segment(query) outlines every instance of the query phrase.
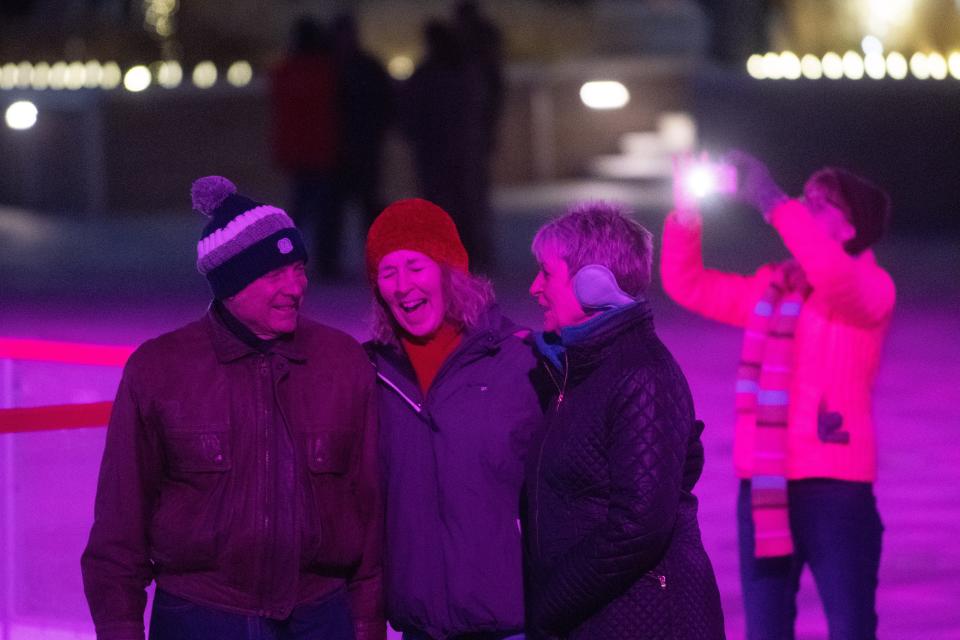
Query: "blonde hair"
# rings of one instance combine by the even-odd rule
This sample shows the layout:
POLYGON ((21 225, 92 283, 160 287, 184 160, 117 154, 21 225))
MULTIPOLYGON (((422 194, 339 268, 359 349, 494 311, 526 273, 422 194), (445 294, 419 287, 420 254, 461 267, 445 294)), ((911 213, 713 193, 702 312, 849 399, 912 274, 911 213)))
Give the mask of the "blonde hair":
POLYGON ((629 216, 628 210, 624 205, 603 201, 589 201, 574 205, 564 214, 541 227, 537 232, 531 244, 531 252, 539 259, 548 248, 553 250, 563 259, 572 275, 588 264, 599 264, 609 268, 614 275, 620 288, 629 295, 637 296, 645 292, 651 282, 652 264, 652 234, 644 227, 629 216))

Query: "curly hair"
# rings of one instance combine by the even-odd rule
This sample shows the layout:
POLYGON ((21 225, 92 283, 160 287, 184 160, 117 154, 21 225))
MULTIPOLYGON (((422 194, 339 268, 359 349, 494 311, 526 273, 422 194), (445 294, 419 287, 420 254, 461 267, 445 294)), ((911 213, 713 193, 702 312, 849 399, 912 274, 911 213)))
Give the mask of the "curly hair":
MULTIPOLYGON (((441 270, 441 279, 445 308, 445 319, 460 330, 465 331, 476 327, 483 312, 495 302, 495 294, 492 284, 487 278, 452 268, 443 263, 438 263, 441 270)), ((372 337, 374 341, 385 344, 399 344, 399 335, 403 330, 391 313, 375 284, 371 326, 372 337)))

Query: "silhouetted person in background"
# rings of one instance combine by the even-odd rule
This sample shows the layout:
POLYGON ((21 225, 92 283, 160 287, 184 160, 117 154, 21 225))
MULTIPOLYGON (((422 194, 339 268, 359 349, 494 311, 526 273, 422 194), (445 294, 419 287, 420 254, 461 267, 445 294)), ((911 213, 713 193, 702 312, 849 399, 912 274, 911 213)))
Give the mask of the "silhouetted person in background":
POLYGON ((465 62, 465 50, 454 29, 439 21, 433 20, 425 24, 426 56, 403 89, 403 126, 412 144, 421 195, 448 211, 455 221, 465 245, 481 272, 490 266, 492 255, 489 238, 489 210, 486 192, 488 183, 485 166, 489 155, 485 108, 487 92, 480 73, 465 62))
POLYGON ((778 0, 699 0, 700 5, 708 17, 710 30, 710 54, 718 63, 741 66, 748 56, 758 51, 765 51, 769 49, 770 44, 767 32, 767 25, 772 14, 780 9, 782 3, 778 0))
POLYGON ((503 110, 504 88, 502 53, 502 36, 498 27, 480 12, 477 2, 466 0, 458 3, 455 12, 455 28, 464 50, 466 64, 474 68, 480 73, 484 88, 484 122, 486 139, 488 144, 488 153, 492 153, 496 144, 499 120, 503 110))
POLYGON ((394 101, 391 81, 382 64, 373 56, 361 48, 355 18, 349 14, 340 14, 332 26, 334 50, 339 80, 339 103, 341 127, 341 141, 337 185, 338 206, 342 207, 353 200, 362 208, 365 230, 382 209, 380 186, 381 182, 382 150, 386 132, 394 111, 394 101))
POLYGON ((336 174, 340 137, 336 68, 329 36, 324 27, 310 17, 302 17, 294 24, 289 54, 273 71, 271 78, 271 102, 273 121, 273 148, 275 160, 281 169, 290 176, 292 188, 290 210, 292 216, 299 225, 312 227, 315 240, 316 269, 322 277, 335 277, 339 275, 339 242, 342 220, 340 209, 337 205, 336 174))

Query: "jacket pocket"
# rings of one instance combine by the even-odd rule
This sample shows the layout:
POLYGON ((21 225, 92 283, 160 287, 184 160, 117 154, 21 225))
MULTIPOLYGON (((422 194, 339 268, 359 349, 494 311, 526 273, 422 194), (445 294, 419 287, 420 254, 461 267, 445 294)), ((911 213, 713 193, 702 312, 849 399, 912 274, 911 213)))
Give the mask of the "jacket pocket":
POLYGON ((345 431, 323 431, 321 432, 306 432, 305 437, 307 464, 310 471, 315 474, 345 475, 349 469, 352 450, 352 434, 345 431))
POLYGON ((354 483, 349 476, 353 451, 353 438, 351 432, 339 430, 325 431, 309 431, 304 434, 305 450, 310 479, 310 493, 307 507, 304 537, 307 545, 304 556, 308 561, 304 568, 309 571, 315 571, 322 566, 328 571, 333 567, 343 568, 355 565, 360 560, 364 528, 361 523, 354 483))
POLYGON ((172 430, 166 432, 167 461, 171 470, 186 472, 221 472, 229 470, 232 466, 232 458, 230 433, 227 425, 210 425, 195 428, 188 431, 172 430))

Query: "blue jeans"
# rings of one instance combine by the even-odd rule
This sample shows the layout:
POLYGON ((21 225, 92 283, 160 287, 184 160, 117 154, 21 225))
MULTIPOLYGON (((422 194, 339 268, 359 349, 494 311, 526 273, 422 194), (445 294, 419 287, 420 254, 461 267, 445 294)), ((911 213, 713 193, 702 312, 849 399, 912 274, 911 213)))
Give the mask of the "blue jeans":
POLYGON ((318 601, 296 606, 288 618, 277 620, 260 616, 231 613, 196 604, 158 589, 153 604, 149 640, 355 640, 354 628, 345 591, 339 591, 318 601))
POLYGON ((738 499, 738 523, 741 576, 748 640, 793 640, 796 614, 796 599, 803 565, 809 564, 827 618, 830 640, 876 640, 877 621, 875 603, 883 528, 876 505, 872 484, 828 479, 806 479, 788 482, 789 516, 795 551, 790 557, 758 559, 754 557, 754 527, 751 514, 749 481, 741 481, 738 499))

